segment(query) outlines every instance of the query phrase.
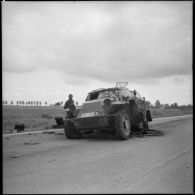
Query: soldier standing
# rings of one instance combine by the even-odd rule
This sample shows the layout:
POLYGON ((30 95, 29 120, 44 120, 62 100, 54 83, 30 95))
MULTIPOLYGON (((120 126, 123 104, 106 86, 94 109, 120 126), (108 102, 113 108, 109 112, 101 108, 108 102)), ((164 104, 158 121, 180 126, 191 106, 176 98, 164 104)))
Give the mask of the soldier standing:
POLYGON ((74 105, 73 95, 71 94, 70 93, 68 97, 70 98, 65 102, 64 109, 71 107, 70 106, 70 105, 74 105))

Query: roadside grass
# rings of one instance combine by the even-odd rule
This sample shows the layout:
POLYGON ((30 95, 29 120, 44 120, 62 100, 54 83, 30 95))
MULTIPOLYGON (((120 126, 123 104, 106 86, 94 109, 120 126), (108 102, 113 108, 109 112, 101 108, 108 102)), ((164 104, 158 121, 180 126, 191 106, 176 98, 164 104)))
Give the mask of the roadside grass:
MULTIPOLYGON (((55 117, 63 117, 63 113, 64 111, 63 107, 46 107, 40 106, 42 107, 19 106, 3 106, 3 133, 9 133, 13 132, 16 123, 24 123, 25 127, 25 131, 45 130, 53 128, 52 127, 52 125, 56 125, 55 117)), ((152 117, 152 118, 156 118, 174 116, 179 116, 187 114, 192 114, 192 112, 188 111, 185 112, 178 109, 150 109, 152 117)))
POLYGON ((152 118, 168 117, 175 116, 179 116, 188 114, 192 114, 192 112, 188 111, 182 111, 179 109, 150 109, 151 114, 152 118))
POLYGON ((63 117, 63 111, 64 111, 62 107, 57 108, 53 107, 40 107, 10 106, 5 106, 7 107, 3 107, 3 133, 9 133, 14 130, 15 124, 20 123, 24 123, 25 127, 25 131, 44 130, 51 129, 52 125, 56 125, 55 117, 63 117))

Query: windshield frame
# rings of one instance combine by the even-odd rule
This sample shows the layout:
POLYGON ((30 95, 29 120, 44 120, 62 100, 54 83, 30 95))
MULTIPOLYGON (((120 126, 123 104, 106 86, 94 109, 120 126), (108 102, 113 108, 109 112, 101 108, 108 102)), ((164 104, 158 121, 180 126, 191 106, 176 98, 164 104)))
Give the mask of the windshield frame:
POLYGON ((89 93, 88 94, 85 101, 90 101, 104 99, 104 98, 119 99, 122 97, 133 97, 134 95, 133 96, 133 91, 131 91, 127 88, 119 89, 121 88, 106 88, 108 89, 95 90, 89 93), (101 93, 105 93, 103 92, 107 92, 109 93, 110 91, 110 94, 106 96, 103 95, 101 98, 99 97, 101 93), (130 94, 128 95, 124 95, 123 92, 126 91, 130 94), (96 98, 92 98, 91 100, 91 96, 93 96, 96 98))

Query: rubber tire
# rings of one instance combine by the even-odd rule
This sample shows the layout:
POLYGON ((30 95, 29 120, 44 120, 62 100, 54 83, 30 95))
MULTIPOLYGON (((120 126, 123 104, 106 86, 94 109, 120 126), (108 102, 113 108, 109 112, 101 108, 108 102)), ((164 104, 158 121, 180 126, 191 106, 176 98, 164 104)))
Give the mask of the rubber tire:
POLYGON ((65 134, 68 139, 72 139, 81 138, 82 136, 82 134, 76 131, 76 130, 73 123, 71 121, 67 121, 65 122, 64 123, 64 130, 65 134))
POLYGON ((115 119, 115 128, 117 137, 122 140, 126 140, 129 139, 130 135, 130 128, 131 130, 130 125, 130 121, 128 115, 125 110, 120 110, 122 111, 117 111, 115 119), (128 135, 124 134, 124 128, 122 123, 122 119, 124 116, 128 118, 129 128, 129 133, 128 135))

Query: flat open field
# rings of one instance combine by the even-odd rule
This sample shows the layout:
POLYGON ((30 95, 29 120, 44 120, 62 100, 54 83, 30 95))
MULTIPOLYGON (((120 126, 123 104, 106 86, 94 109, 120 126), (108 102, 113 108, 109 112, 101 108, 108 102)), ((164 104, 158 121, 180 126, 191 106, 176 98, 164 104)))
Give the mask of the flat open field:
POLYGON ((63 117, 63 113, 64 111, 63 107, 36 107, 10 106, 6 106, 8 107, 3 107, 3 132, 6 133, 10 133, 10 130, 13 130, 16 123, 24 123, 25 125, 25 130, 28 131, 51 129, 52 125, 56 125, 55 117, 63 117))
MULTIPOLYGON (((13 130, 16 123, 24 123, 25 125, 25 131, 44 130, 51 129, 52 125, 56 125, 55 117, 63 117, 63 113, 64 111, 63 107, 43 107, 45 106, 40 107, 32 106, 34 107, 24 106, 4 106, 3 109, 3 133, 11 133, 13 130)), ((178 116, 188 114, 192 114, 190 113, 185 113, 177 109, 151 109, 151 112, 152 118, 166 117, 171 116, 178 116)))
POLYGON ((63 132, 54 134, 17 135, 13 136, 3 137, 3 193, 26 194, 33 193, 84 193, 152 193, 156 194, 163 193, 193 193, 193 131, 192 124, 193 120, 192 116, 186 116, 182 117, 158 118, 149 124, 154 128, 164 132, 164 136, 139 138, 132 136, 129 140, 123 141, 119 140, 112 136, 108 137, 102 135, 89 135, 81 139, 71 140, 66 139, 63 132))

